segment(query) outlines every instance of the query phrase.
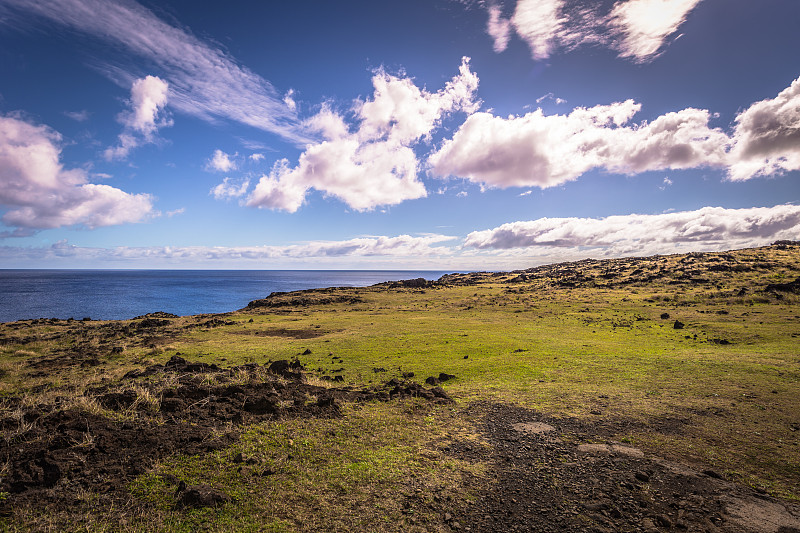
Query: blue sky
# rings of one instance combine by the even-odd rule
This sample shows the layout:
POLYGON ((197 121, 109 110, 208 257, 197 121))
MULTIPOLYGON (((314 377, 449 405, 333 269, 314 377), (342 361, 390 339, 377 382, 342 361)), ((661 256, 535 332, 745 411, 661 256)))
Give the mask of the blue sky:
POLYGON ((796 50, 800 3, 788 0, 625 0, 598 2, 575 0, 485 0, 244 2, 67 0, 0 0, 0 268, 107 268, 384 269, 487 270, 523 268, 563 260, 737 248, 800 237, 800 62, 796 50))

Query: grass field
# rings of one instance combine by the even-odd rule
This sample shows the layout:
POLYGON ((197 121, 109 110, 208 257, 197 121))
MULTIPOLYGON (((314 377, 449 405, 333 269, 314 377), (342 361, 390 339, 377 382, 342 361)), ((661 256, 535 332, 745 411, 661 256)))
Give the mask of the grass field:
MULTIPOLYGON (((125 483, 126 499, 104 499, 102 489, 75 487, 73 506, 46 501, 17 503, 15 492, 1 494, 12 506, 0 523, 5 530, 48 529, 193 531, 202 526, 212 530, 321 531, 422 531, 451 530, 440 518, 441 508, 462 508, 491 482, 487 461, 460 459, 444 452, 455 442, 469 442, 478 448, 491 446, 481 435, 479 419, 465 411, 476 402, 517 404, 557 418, 586 419, 618 429, 613 438, 658 455, 722 473, 725 478, 789 500, 800 500, 800 299, 790 283, 800 276, 800 246, 781 245, 740 251, 573 263, 511 273, 454 275, 423 287, 395 283, 361 289, 331 289, 273 296, 241 311, 218 316, 171 318, 149 329, 136 328, 138 322, 26 321, 0 325, 0 365, 4 450, 42 436, 34 431, 41 415, 71 409, 84 410, 122 422, 159 423, 158 404, 169 383, 139 378, 139 404, 151 403, 151 409, 110 410, 94 401, 92 390, 131 387, 118 381, 127 372, 165 361, 177 354, 187 360, 229 367, 299 357, 314 385, 361 388, 378 385, 412 371, 419 382, 443 372, 457 377, 441 385, 456 403, 435 405, 422 399, 342 404, 342 417, 281 417, 243 426, 220 423, 217 432, 237 435, 229 446, 205 454, 165 456, 125 483), (175 509, 174 480, 214 486, 236 502, 202 509, 175 509), (403 506, 413 496, 431 505, 403 506), (98 501, 103 513, 91 510, 98 501)), ((2 476, 14 468, 7 451, 2 476)))

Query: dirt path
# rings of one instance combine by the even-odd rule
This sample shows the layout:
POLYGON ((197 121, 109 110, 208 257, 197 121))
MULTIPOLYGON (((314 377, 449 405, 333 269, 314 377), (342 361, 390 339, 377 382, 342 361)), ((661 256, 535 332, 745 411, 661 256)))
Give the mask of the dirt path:
POLYGON ((478 532, 554 532, 682 531, 748 533, 800 533, 800 505, 790 504, 726 481, 713 471, 700 472, 643 452, 630 446, 605 440, 609 428, 599 428, 578 420, 550 419, 534 411, 511 406, 475 404, 470 410, 483 413, 483 431, 491 446, 486 448, 463 442, 450 448, 452 454, 477 460, 489 460, 493 466, 491 484, 468 510, 450 517, 451 529, 478 532))

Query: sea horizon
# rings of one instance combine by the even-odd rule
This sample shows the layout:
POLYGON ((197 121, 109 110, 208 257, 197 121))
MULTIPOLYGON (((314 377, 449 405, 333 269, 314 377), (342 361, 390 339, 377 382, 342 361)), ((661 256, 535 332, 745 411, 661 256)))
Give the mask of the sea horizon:
POLYGON ((0 286, 4 295, 0 302, 0 323, 39 318, 114 320, 122 320, 160 311, 179 315, 214 314, 234 311, 245 307, 250 301, 265 297, 271 293, 334 287, 362 287, 389 281, 418 278, 434 280, 454 270, 318 270, 166 269, 0 269, 0 286))

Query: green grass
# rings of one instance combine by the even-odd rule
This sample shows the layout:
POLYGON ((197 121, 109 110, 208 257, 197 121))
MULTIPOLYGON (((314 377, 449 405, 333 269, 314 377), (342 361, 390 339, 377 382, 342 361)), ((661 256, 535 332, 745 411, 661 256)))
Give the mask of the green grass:
MULTIPOLYGON (((338 290, 362 298, 360 303, 262 308, 227 315, 235 324, 209 329, 191 329, 154 341, 156 347, 130 341, 123 354, 107 358, 101 369, 67 368, 55 375, 30 378, 24 361, 88 339, 94 334, 88 325, 26 326, 12 332, 9 325, 0 326, 5 335, 57 335, 56 339, 0 346, 0 394, 30 393, 34 386, 54 388, 113 380, 131 368, 162 361, 179 352, 188 360, 230 365, 298 357, 317 376, 340 369, 346 384, 366 385, 414 371, 417 381, 444 372, 458 376, 442 386, 458 401, 454 408, 431 408, 417 402, 347 406, 343 419, 276 421, 247 428, 233 448, 204 456, 170 458, 130 485, 131 495, 154 511, 128 520, 131 530, 189 531, 203 526, 215 530, 320 531, 430 531, 443 526, 440 518, 420 509, 403 514, 402 503, 408 492, 422 486, 428 495, 448 492, 463 502, 479 488, 486 464, 460 462, 442 455, 441 449, 453 439, 468 438, 481 442, 473 423, 461 409, 475 400, 513 403, 534 408, 552 416, 634 421, 632 430, 616 436, 649 452, 725 473, 730 478, 790 499, 800 499, 800 307, 796 294, 779 297, 759 290, 769 283, 794 280, 800 273, 799 250, 771 248, 732 252, 737 264, 753 269, 742 272, 702 272, 709 282, 672 284, 682 273, 705 268, 723 254, 709 254, 699 259, 670 256, 573 267, 596 280, 575 288, 557 287, 558 272, 519 283, 508 282, 517 274, 485 278, 477 285, 416 290, 375 288, 338 290), (175 486, 163 480, 168 473, 189 483, 208 483, 237 498, 237 503, 210 510, 178 512, 171 508, 175 486), (669 275, 654 281, 636 282, 636 267, 647 273, 665 269, 669 275), (239 453, 257 459, 257 466, 236 464, 230 459, 239 453), (609 269, 616 271, 610 287, 598 276, 609 269), (271 476, 252 475, 254 468, 275 470, 271 476), (672 329, 675 319, 685 324, 684 329, 672 329)), ((98 517, 89 529, 105 527, 98 517)), ((176 322, 191 325, 191 317, 176 322)))

